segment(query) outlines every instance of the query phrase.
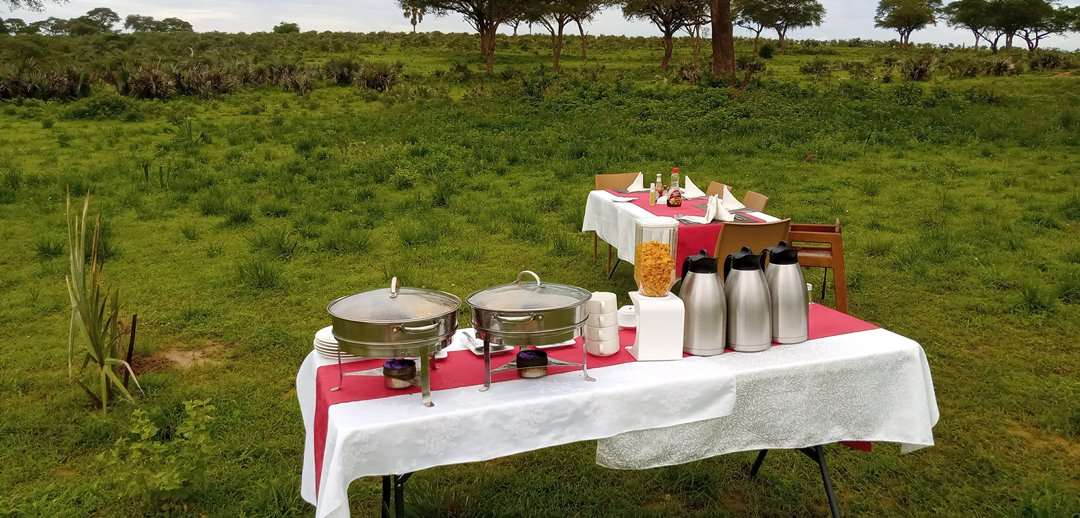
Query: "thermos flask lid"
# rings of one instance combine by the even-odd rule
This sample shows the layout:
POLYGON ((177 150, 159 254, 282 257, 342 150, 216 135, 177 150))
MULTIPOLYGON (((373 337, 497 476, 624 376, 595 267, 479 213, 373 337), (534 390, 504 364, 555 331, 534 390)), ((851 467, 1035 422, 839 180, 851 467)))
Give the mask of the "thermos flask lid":
POLYGON ((727 257, 731 265, 731 269, 744 271, 761 270, 762 268, 761 258, 748 247, 742 247, 741 250, 731 254, 727 257))
POLYGON ((705 250, 700 250, 698 254, 687 257, 684 262, 684 266, 683 270, 698 274, 714 274, 718 272, 718 260, 709 256, 705 250))
POLYGON ((765 248, 769 254, 769 261, 771 264, 782 265, 798 264, 798 251, 801 249, 797 247, 791 247, 786 241, 780 241, 776 247, 765 248))

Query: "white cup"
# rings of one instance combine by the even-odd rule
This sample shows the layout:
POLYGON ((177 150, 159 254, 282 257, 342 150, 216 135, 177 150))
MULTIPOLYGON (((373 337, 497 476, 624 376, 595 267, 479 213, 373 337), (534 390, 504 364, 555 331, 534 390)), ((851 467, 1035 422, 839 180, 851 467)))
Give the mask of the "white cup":
POLYGON ((590 354, 596 356, 610 356, 618 352, 620 345, 618 338, 611 340, 604 340, 600 341, 592 340, 586 340, 585 345, 586 351, 590 354))
POLYGON ((610 292, 594 292, 589 300, 586 304, 586 309, 589 314, 606 313, 612 313, 616 311, 617 307, 617 298, 615 294, 610 292))
POLYGON ((588 327, 603 328, 617 326, 618 324, 618 318, 617 313, 613 312, 608 313, 597 313, 588 315, 586 323, 588 327))
POLYGON ((604 327, 598 327, 586 326, 585 330, 586 340, 601 341, 618 340, 618 326, 604 327))

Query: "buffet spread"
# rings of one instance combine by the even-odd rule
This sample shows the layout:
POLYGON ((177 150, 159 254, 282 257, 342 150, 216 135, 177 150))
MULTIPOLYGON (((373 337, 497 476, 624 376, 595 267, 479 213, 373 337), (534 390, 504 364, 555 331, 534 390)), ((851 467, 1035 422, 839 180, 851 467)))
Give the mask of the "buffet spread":
MULTIPOLYGON (((388 286, 338 298, 327 306, 332 325, 316 334, 314 348, 298 374, 297 388, 307 429, 302 496, 317 506, 317 516, 348 516, 348 483, 361 476, 400 474, 446 464, 484 460, 577 441, 599 439, 598 462, 609 467, 637 468, 671 464, 727 452, 788 444, 783 438, 754 436, 765 427, 755 405, 784 405, 755 385, 744 391, 739 376, 755 381, 773 362, 780 370, 772 375, 812 375, 857 400, 863 413, 846 428, 825 420, 819 431, 806 423, 796 442, 854 440, 897 441, 915 447, 930 445, 937 411, 925 356, 918 344, 848 316, 810 302, 795 248, 784 241, 759 252, 745 248, 724 258, 710 257, 707 251, 678 255, 679 221, 667 216, 636 217, 633 236, 635 290, 627 294, 633 305, 618 308, 617 295, 544 280, 535 272, 522 270, 512 282, 480 290, 466 296, 473 328, 458 328, 461 298, 442 291, 401 286, 395 277, 388 286), (742 440, 715 437, 712 431, 738 426, 731 421, 751 422, 742 440), (899 365, 898 383, 882 385, 879 375, 899 365), (834 352, 837 365, 820 368, 834 352), (740 409, 751 417, 732 420, 740 409), (915 391, 911 405, 899 401, 915 391), (730 366, 754 366, 745 372, 730 366), (669 431, 686 429, 686 437, 669 431), (755 358, 746 363, 732 356, 755 358)), ((784 420, 784 408, 774 408, 771 419, 784 420)), ((676 191, 666 198, 676 205, 684 202, 676 191)), ((388 496, 384 478, 384 512, 388 496)))

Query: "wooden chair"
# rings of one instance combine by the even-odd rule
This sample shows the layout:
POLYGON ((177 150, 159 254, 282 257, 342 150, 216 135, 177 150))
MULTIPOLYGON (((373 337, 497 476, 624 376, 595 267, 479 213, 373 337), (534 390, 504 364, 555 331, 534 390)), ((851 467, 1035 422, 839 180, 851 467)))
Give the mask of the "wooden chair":
POLYGON ((802 247, 798 255, 800 265, 804 267, 820 267, 824 269, 822 284, 822 300, 824 300, 828 269, 834 269, 834 288, 836 309, 844 313, 848 313, 848 305, 842 236, 841 220, 837 217, 835 225, 820 225, 800 224, 792 225, 788 236, 793 245, 802 247))
POLYGON ((706 191, 706 195, 710 196, 715 195, 722 195, 724 187, 728 187, 729 191, 731 186, 726 186, 725 184, 718 182, 712 181, 714 182, 710 182, 706 191))
POLYGON ((744 197, 743 203, 747 209, 760 212, 764 212, 766 206, 768 201, 768 197, 752 191, 747 191, 744 197))
MULTIPOLYGON (((760 253, 764 248, 776 246, 778 242, 788 240, 790 220, 785 219, 774 222, 766 223, 746 223, 728 222, 724 223, 717 239, 714 256, 722 263, 727 256, 739 250, 743 247, 748 247, 756 253, 760 253)), ((722 268, 719 273, 723 275, 722 268)))
MULTIPOLYGON (((595 190, 621 189, 625 189, 632 185, 640 172, 628 172, 625 173, 599 174, 595 175, 595 190)), ((594 231, 594 261, 598 259, 598 237, 594 231)), ((613 247, 609 243, 608 248, 608 252, 607 269, 611 270, 611 259, 613 247)))

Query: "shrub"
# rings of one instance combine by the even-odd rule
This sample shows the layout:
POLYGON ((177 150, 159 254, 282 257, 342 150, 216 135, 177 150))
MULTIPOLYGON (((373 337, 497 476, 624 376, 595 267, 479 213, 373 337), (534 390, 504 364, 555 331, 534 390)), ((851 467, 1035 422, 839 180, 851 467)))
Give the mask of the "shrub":
POLYGON ((215 216, 223 213, 226 209, 227 201, 225 194, 219 188, 212 188, 208 190, 199 198, 198 205, 201 212, 204 216, 215 216))
POLYGON ((47 238, 42 238, 37 241, 34 246, 35 252, 38 258, 42 260, 49 260, 60 256, 64 254, 64 245, 60 241, 47 238))
POLYGON ((775 52, 775 47, 770 43, 765 43, 759 48, 758 52, 758 56, 764 59, 772 59, 775 52))
POLYGON ((251 221, 252 212, 250 206, 237 202, 227 204, 225 211, 225 224, 229 226, 236 226, 248 223, 251 221))
POLYGON ((209 429, 215 407, 207 400, 184 401, 183 418, 173 427, 159 427, 141 410, 135 410, 132 416, 132 424, 127 436, 118 439, 110 451, 99 455, 98 459, 105 465, 105 472, 115 474, 119 492, 126 497, 139 499, 146 506, 168 502, 180 503, 190 499, 204 486, 205 470, 216 450, 209 429))
POLYGON ((399 168, 390 175, 389 181, 394 187, 400 190, 409 189, 419 182, 420 178, 419 174, 409 169, 399 168))
POLYGON ((403 64, 399 62, 392 65, 377 63, 364 62, 359 70, 357 75, 354 80, 354 84, 360 87, 382 92, 388 91, 396 84, 403 69, 403 64))
POLYGON ((800 69, 800 74, 817 76, 822 78, 831 76, 832 66, 832 62, 820 57, 815 57, 815 59, 809 62, 801 64, 800 69))
POLYGON ((63 114, 64 119, 91 120, 102 120, 106 119, 132 121, 142 119, 136 103, 121 96, 111 89, 103 88, 94 94, 72 104, 63 114))
POLYGON ((46 118, 42 120, 41 125, 42 129, 49 129, 53 127, 54 123, 53 119, 49 118, 46 118))
POLYGON ((936 63, 936 57, 932 54, 927 54, 915 59, 909 58, 902 67, 902 72, 907 79, 914 81, 928 81, 932 76, 936 63))
POLYGON ((923 89, 920 85, 910 82, 898 84, 894 87, 892 92, 897 104, 904 106, 916 106, 922 102, 923 94, 923 89))
POLYGON ((197 240, 199 236, 199 232, 198 227, 192 224, 186 224, 181 227, 181 232, 184 238, 188 241, 193 241, 197 240))
POLYGON ((297 230, 269 230, 255 234, 249 238, 249 243, 253 252, 262 251, 266 251, 273 257, 281 259, 287 259, 292 257, 298 245, 297 234, 297 230))
POLYGON ((265 258, 256 256, 248 259, 237 266, 237 277, 238 281, 241 285, 260 290, 277 288, 282 285, 281 275, 278 269, 272 262, 265 258))

